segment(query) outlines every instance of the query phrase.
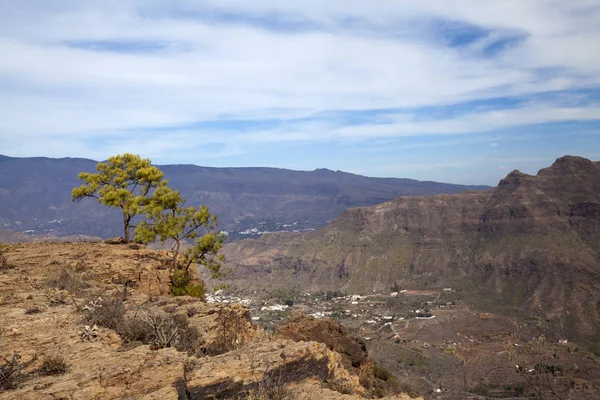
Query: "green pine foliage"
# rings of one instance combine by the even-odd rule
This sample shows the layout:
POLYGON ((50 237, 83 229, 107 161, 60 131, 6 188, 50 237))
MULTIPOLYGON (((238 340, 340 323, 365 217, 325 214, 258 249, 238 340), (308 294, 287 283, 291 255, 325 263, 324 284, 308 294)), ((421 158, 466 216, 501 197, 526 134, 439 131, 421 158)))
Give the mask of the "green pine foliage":
POLYGON ((147 220, 140 223, 136 228, 136 240, 146 243, 158 240, 162 242, 172 241, 173 266, 177 269, 188 271, 192 263, 201 264, 210 270, 215 278, 219 276, 220 262, 224 259, 217 253, 227 237, 217 230, 217 219, 206 206, 194 207, 185 207, 185 201, 178 191, 173 190, 165 186, 157 189, 145 208, 147 220), (185 246, 192 240, 194 245, 185 246))
POLYGON ((185 296, 185 295, 198 298, 205 299, 205 286, 202 281, 196 282, 192 281, 191 275, 189 272, 179 268, 176 268, 171 275, 170 293, 175 296, 185 296))
POLYGON ((163 172, 151 164, 150 159, 142 159, 140 155, 126 154, 110 157, 107 162, 99 162, 96 167, 98 173, 91 173, 83 172, 78 175, 78 179, 83 180, 84 184, 72 190, 72 197, 73 201, 88 197, 97 199, 99 203, 112 207, 120 207, 123 213, 124 235, 125 242, 129 242, 131 221, 134 216, 142 213, 146 202, 153 189, 164 187, 167 182, 163 178, 163 172))

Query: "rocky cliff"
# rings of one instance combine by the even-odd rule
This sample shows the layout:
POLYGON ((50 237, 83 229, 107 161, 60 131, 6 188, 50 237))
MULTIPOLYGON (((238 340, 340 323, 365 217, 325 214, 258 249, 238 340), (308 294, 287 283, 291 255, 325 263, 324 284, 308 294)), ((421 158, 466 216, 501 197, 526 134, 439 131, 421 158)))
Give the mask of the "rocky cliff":
POLYGON ((589 335, 598 334, 600 307, 600 163, 577 157, 565 156, 533 177, 514 170, 492 190, 426 197, 403 197, 375 206, 349 209, 329 225, 319 231, 301 234, 272 234, 227 245, 225 252, 231 272, 228 278, 234 286, 252 288, 278 285, 305 290, 337 289, 360 292, 389 289, 395 284, 401 287, 431 288, 450 287, 458 290, 476 306, 501 308, 505 312, 538 312, 559 319, 579 333, 589 335))

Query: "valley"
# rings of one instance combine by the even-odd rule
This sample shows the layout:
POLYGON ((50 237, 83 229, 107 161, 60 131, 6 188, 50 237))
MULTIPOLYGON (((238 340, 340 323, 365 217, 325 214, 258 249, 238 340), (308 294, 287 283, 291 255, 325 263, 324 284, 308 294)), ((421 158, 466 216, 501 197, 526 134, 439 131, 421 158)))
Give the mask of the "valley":
POLYGON ((252 0, 0 1, 0 400, 600 400, 600 0, 457 0, 302 1, 252 0))
POLYGON ((289 292, 278 293, 267 291, 236 295, 222 291, 208 297, 209 303, 224 304, 243 304, 249 308, 253 321, 267 331, 275 331, 289 318, 299 314, 318 320, 333 319, 343 324, 351 335, 361 338, 373 359, 381 366, 390 371, 408 393, 421 393, 428 399, 445 399, 464 398, 465 384, 470 399, 493 399, 527 398, 534 395, 535 385, 530 378, 536 363, 543 359, 547 362, 559 362, 572 368, 559 380, 552 382, 552 387, 562 396, 569 392, 578 399, 595 399, 600 393, 600 355, 585 341, 572 341, 563 329, 544 319, 543 315, 512 316, 481 311, 477 307, 464 301, 462 292, 449 288, 436 290, 418 290, 402 289, 398 292, 345 295, 339 292, 301 293, 291 296, 289 292), (529 350, 532 342, 542 335, 548 341, 533 355, 529 350), (571 392, 569 385, 574 378, 578 389, 571 392))
POLYGON ((577 398, 597 398, 599 385, 600 301, 600 163, 567 155, 533 177, 514 170, 492 190, 426 197, 405 197, 375 206, 349 209, 325 228, 309 233, 274 233, 225 245, 228 292, 252 301, 253 314, 265 328, 272 329, 288 314, 300 310, 316 318, 333 318, 342 322, 352 334, 362 337, 374 358, 407 384, 443 399, 445 389, 456 395, 466 385, 474 398, 510 398, 531 395, 535 385, 531 377, 537 365, 570 365, 571 384, 578 386, 577 398))
POLYGON ((540 310, 549 319, 563 322, 569 334, 598 341, 600 317, 600 247, 600 163, 577 157, 563 157, 533 177, 514 170, 492 190, 423 197, 404 197, 374 206, 349 209, 326 227, 313 232, 266 234, 259 238, 239 241, 226 245, 223 252, 227 260, 223 267, 229 272, 225 280, 235 290, 275 289, 308 292, 335 290, 359 294, 382 293, 394 286, 422 290, 449 288, 457 290, 468 303, 481 310, 524 317, 540 310))
MULTIPOLYGON (((51 313, 74 347, 69 360, 85 371, 84 388, 108 396, 106 386, 97 385, 94 371, 79 361, 85 346, 77 343, 77 328, 85 338, 98 332, 82 329, 81 303, 93 309, 100 296, 123 297, 123 319, 149 315, 180 315, 187 309, 202 310, 198 319, 190 311, 186 320, 204 337, 187 351, 202 362, 185 373, 189 360, 179 353, 163 352, 162 366, 174 360, 184 366, 184 373, 172 372, 192 398, 219 398, 219 392, 236 399, 268 384, 276 370, 282 380, 277 386, 291 393, 321 393, 308 398, 342 399, 347 395, 375 398, 474 399, 558 398, 597 399, 600 389, 600 163, 568 155, 532 176, 513 170, 491 190, 397 198, 377 205, 349 208, 325 227, 300 229, 300 223, 273 225, 267 220, 238 233, 261 236, 226 243, 220 252, 225 256, 219 277, 214 279, 205 267, 193 271, 207 287, 206 302, 186 296, 169 296, 173 284, 168 251, 137 244, 86 236, 45 236, 30 244, 31 236, 17 232, 5 234, 15 242, 6 252, 11 264, 0 273, 0 284, 6 289, 0 303, 6 311, 4 335, 13 339, 0 346, 2 352, 29 355, 34 366, 36 351, 50 353, 50 336, 33 346, 35 339, 18 328, 23 321, 33 325, 46 323, 28 316, 29 308, 51 313), (50 283, 60 278, 91 281, 90 287, 79 283, 56 291, 50 283), (231 347, 223 350, 218 331, 228 337, 231 328, 235 333, 231 347), (254 362, 257 351, 267 364, 259 377, 254 362), (230 320, 222 316, 231 309, 243 317, 230 320), (291 232, 269 232, 276 226, 288 228, 291 232)), ((95 349, 106 356, 106 367, 131 345, 146 364, 157 344, 143 335, 131 340, 132 333, 110 324, 101 329, 103 342, 113 347, 95 349)), ((31 368, 13 395, 42 389, 49 394, 66 392, 31 368)), ((149 388, 130 389, 126 371, 119 370, 120 391, 138 394, 149 388)), ((69 374, 60 382, 72 389, 82 377, 69 374)), ((128 367, 143 375, 145 367, 136 364, 128 367)), ((59 332, 44 324, 56 339, 59 332)))

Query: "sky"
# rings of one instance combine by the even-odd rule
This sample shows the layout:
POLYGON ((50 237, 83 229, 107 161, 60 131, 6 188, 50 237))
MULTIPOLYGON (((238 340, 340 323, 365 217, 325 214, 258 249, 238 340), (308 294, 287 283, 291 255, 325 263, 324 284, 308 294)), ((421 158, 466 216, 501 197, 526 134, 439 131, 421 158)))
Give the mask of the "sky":
POLYGON ((532 174, 566 154, 598 160, 600 155, 600 0, 300 0, 181 0, 0 0, 0 154, 11 156, 85 157, 100 160, 125 152, 140 154, 158 164, 191 164, 228 167, 261 166, 308 170, 327 168, 371 176, 400 177, 456 183, 494 185, 514 168, 532 174))

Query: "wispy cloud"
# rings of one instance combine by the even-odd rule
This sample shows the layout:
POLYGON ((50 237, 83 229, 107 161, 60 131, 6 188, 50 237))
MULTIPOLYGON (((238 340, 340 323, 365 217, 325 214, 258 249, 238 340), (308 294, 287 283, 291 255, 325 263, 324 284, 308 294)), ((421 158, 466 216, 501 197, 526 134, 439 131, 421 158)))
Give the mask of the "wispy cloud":
MULTIPOLYGON (((445 1, 344 0, 295 2, 268 0, 244 1, 221 0, 193 1, 126 0, 114 2, 64 0, 56 1, 0 2, 0 152, 12 155, 85 156, 103 158, 115 152, 136 151, 162 162, 226 163, 237 157, 254 165, 266 159, 251 157, 266 148, 281 150, 283 145, 313 143, 320 146, 367 145, 403 138, 422 138, 423 143, 410 143, 414 148, 430 148, 431 138, 445 136, 437 142, 462 140, 454 136, 496 134, 495 141, 483 140, 491 151, 499 151, 516 129, 521 136, 529 127, 571 123, 572 132, 598 132, 600 113, 600 31, 600 4, 583 0, 561 2, 550 0, 483 2, 477 0, 445 1)), ((365 173, 376 173, 376 160, 362 159, 365 173)), ((310 157, 312 150, 298 157, 310 157)))

